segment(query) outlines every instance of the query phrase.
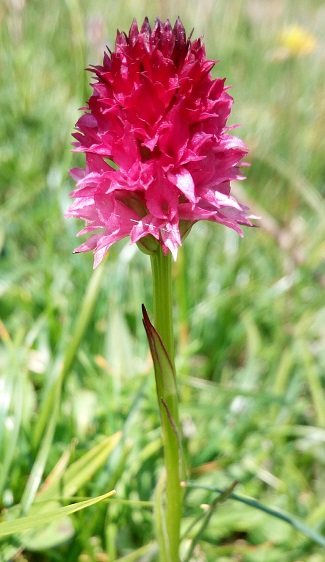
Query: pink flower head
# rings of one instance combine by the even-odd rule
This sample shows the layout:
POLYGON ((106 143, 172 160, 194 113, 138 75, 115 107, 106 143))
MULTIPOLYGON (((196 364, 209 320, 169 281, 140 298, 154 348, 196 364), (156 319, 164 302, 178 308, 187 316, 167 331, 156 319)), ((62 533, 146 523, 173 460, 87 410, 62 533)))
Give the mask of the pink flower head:
POLYGON ((165 254, 170 250, 175 260, 183 238, 195 222, 202 220, 214 221, 232 228, 242 235, 240 224, 251 226, 246 206, 240 204, 230 194, 230 181, 243 179, 238 166, 248 150, 240 139, 229 134, 226 124, 233 101, 224 85, 225 80, 212 78, 210 72, 216 62, 206 58, 205 48, 200 39, 188 40, 181 20, 177 19, 174 27, 157 19, 152 30, 146 17, 140 31, 134 19, 128 35, 117 31, 115 52, 104 53, 103 65, 93 67, 96 78, 86 111, 76 123, 74 151, 86 153, 86 167, 71 169, 71 175, 76 181, 76 189, 70 194, 75 200, 65 215, 83 219, 87 225, 79 234, 92 233, 88 240, 77 248, 75 252, 95 250, 94 268, 98 265, 113 243, 127 236, 147 251, 160 244, 165 254))

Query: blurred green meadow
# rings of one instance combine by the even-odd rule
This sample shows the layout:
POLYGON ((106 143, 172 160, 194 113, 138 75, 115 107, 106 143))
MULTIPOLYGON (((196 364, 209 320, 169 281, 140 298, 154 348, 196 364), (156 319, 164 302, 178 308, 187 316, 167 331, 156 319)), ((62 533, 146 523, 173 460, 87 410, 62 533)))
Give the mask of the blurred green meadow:
MULTIPOLYGON (((91 76, 83 70, 90 64, 99 64, 106 44, 113 49, 116 29, 128 31, 133 17, 169 18, 173 24, 179 14, 187 30, 204 37, 209 58, 221 59, 212 73, 226 78, 235 101, 230 124, 241 123, 238 133, 250 148, 246 181, 234 186, 234 193, 261 218, 259 229, 246 229, 244 239, 219 224, 197 223, 184 244, 174 269, 177 354, 182 425, 191 482, 224 489, 239 481, 234 491, 291 516, 325 537, 325 139, 325 3, 320 0, 200 0, 158 1, 3 0, 0 8, 0 523, 30 514, 43 519, 48 512, 117 489, 115 497, 51 523, 0 538, 0 561, 70 562, 155 561, 152 524, 152 498, 162 464, 162 449, 152 367, 141 317, 141 302, 152 312, 149 258, 126 242, 115 245, 102 267, 92 271, 92 254, 72 255, 81 224, 63 219, 73 184, 67 170, 84 160, 70 152, 71 135, 80 108, 89 97, 91 76)), ((287 523, 230 498, 212 510, 209 524, 199 532, 202 504, 212 504, 217 492, 193 488, 185 492, 182 561, 215 562, 324 562, 325 548, 287 523)))

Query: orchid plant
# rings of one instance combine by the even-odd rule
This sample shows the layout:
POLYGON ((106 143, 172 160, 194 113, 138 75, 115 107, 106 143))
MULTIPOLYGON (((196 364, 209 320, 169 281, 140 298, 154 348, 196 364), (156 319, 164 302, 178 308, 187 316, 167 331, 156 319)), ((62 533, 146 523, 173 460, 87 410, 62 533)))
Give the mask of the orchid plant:
POLYGON ((185 475, 178 407, 177 381, 175 372, 172 297, 172 259, 176 260, 178 249, 196 222, 202 220, 216 222, 233 229, 243 236, 241 225, 252 226, 248 209, 231 195, 231 180, 244 180, 240 169, 248 149, 239 138, 229 133, 233 127, 226 126, 233 101, 224 80, 210 76, 216 61, 208 59, 201 39, 188 38, 180 18, 172 28, 169 21, 156 20, 152 29, 146 17, 140 30, 134 19, 128 34, 117 31, 115 50, 104 53, 103 65, 91 67, 96 77, 92 85, 93 93, 76 125, 74 150, 86 154, 86 167, 70 170, 77 188, 70 194, 74 200, 65 216, 84 219, 86 225, 78 235, 90 234, 89 239, 78 247, 75 252, 94 251, 94 268, 102 261, 112 244, 126 236, 151 258, 153 283, 153 325, 143 308, 143 319, 153 360, 164 448, 165 469, 156 487, 155 518, 159 555, 162 562, 177 562, 179 558, 180 528, 182 511, 182 481, 185 475))

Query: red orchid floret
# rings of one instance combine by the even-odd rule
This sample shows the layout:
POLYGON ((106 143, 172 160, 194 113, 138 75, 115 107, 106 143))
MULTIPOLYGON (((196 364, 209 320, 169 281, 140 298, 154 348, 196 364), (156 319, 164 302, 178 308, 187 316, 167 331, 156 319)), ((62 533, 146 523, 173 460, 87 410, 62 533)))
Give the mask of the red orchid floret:
POLYGON ((174 27, 157 19, 152 30, 146 17, 140 31, 134 19, 128 35, 117 31, 115 52, 104 53, 103 65, 91 67, 97 78, 85 112, 76 123, 75 151, 86 153, 86 167, 70 170, 77 187, 70 195, 75 199, 66 214, 85 220, 87 226, 78 234, 93 233, 75 252, 95 250, 94 268, 98 265, 113 243, 127 236, 148 251, 159 243, 166 255, 170 250, 175 260, 183 238, 195 222, 202 220, 214 221, 232 228, 242 235, 240 224, 251 226, 247 208, 230 195, 230 181, 243 179, 238 167, 248 150, 240 139, 229 134, 226 124, 233 101, 224 84, 224 79, 212 79, 210 72, 216 61, 206 59, 205 48, 200 39, 190 41, 179 17, 174 27))

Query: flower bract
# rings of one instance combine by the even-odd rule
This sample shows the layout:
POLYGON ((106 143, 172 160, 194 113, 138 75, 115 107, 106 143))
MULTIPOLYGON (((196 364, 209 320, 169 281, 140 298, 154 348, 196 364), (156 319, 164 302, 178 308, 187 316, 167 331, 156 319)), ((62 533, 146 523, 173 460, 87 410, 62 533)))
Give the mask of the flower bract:
POLYGON ((103 65, 90 68, 95 75, 93 93, 76 125, 74 151, 85 153, 86 167, 71 169, 71 175, 76 181, 76 189, 70 194, 74 200, 65 216, 83 219, 87 225, 79 234, 90 234, 89 239, 74 251, 95 251, 94 267, 98 265, 113 243, 125 237, 130 237, 131 243, 137 243, 149 251, 159 244, 167 255, 169 250, 175 259, 182 240, 196 222, 202 220, 214 221, 234 229, 242 235, 241 225, 251 226, 247 208, 239 203, 231 194, 230 181, 244 179, 238 167, 248 150, 242 141, 229 133, 227 123, 233 101, 227 90, 224 79, 212 79, 211 70, 216 62, 206 58, 205 48, 201 40, 188 38, 179 17, 173 28, 169 22, 157 19, 152 30, 146 17, 140 31, 134 19, 128 34, 117 31, 115 50, 104 54, 103 65))

